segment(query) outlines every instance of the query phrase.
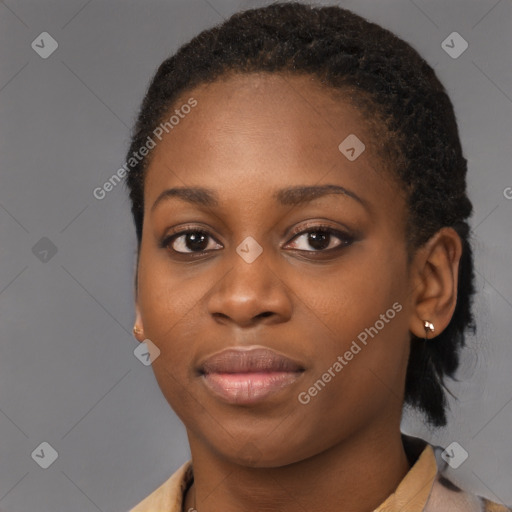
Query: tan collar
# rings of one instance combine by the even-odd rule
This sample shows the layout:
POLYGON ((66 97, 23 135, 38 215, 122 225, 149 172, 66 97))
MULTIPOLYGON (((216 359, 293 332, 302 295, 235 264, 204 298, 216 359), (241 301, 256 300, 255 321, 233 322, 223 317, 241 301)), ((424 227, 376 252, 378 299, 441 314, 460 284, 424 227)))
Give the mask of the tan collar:
POLYGON ((433 449, 430 445, 427 445, 416 462, 405 476, 398 486, 395 492, 388 497, 374 512, 395 512, 400 511, 415 512, 419 512, 423 511, 429 497, 437 472, 437 464, 433 449))
MULTIPOLYGON (((374 512, 395 512, 401 510, 409 512, 421 512, 424 508, 432 488, 437 471, 437 466, 435 456, 431 445, 426 445, 418 459, 396 489, 374 512)), ((182 512, 184 494, 193 481, 192 463, 188 461, 179 468, 172 476, 129 512, 182 512)))
POLYGON ((183 504, 183 496, 193 480, 192 465, 190 459, 180 467, 172 476, 134 508, 129 512, 181 512, 183 504))

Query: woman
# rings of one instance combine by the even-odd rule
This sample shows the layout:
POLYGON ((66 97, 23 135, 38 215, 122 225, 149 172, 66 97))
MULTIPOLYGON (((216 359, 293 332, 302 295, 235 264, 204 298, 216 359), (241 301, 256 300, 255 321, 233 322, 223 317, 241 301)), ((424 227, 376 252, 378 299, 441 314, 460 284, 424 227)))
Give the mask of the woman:
POLYGON ((462 153, 452 104, 433 70, 410 46, 386 30, 344 9, 288 3, 237 13, 221 25, 200 34, 160 66, 143 101, 128 155, 130 171, 127 179, 138 241, 135 337, 148 345, 155 375, 162 392, 187 429, 192 459, 136 507, 132 512, 301 510, 316 511, 492 511, 510 509, 460 490, 443 475, 446 464, 463 456, 456 445, 448 452, 399 431, 404 404, 420 410, 432 426, 446 425, 445 377, 454 376, 465 331, 474 327, 471 309, 473 273, 468 221, 473 207, 466 194, 466 161, 462 153))

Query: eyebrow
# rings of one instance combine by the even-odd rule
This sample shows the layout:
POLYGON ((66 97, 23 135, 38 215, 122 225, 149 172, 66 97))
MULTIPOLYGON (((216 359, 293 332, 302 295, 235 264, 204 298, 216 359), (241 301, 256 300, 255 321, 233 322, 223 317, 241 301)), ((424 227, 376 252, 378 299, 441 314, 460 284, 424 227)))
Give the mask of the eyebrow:
MULTIPOLYGON (((332 184, 326 184, 324 185, 302 186, 290 187, 278 190, 273 194, 273 198, 283 205, 296 205, 314 200, 319 197, 331 194, 339 194, 347 196, 355 200, 369 210, 368 202, 353 192, 341 186, 332 184)), ((210 207, 215 207, 219 205, 218 195, 214 190, 201 187, 175 187, 163 191, 156 199, 151 208, 152 213, 157 205, 172 198, 178 198, 189 203, 201 206, 210 207)))

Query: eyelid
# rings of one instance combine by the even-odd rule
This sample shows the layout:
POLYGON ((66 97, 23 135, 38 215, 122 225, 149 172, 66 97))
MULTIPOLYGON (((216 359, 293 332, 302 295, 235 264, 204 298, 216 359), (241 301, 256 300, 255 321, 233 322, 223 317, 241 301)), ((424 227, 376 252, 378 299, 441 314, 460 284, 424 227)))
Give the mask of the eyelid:
POLYGON ((332 225, 327 223, 328 221, 317 220, 315 221, 310 221, 297 227, 293 228, 289 234, 289 236, 300 234, 316 229, 321 230, 328 230, 339 233, 345 235, 349 237, 355 238, 356 235, 351 232, 353 231, 346 227, 341 228, 341 227, 332 225))

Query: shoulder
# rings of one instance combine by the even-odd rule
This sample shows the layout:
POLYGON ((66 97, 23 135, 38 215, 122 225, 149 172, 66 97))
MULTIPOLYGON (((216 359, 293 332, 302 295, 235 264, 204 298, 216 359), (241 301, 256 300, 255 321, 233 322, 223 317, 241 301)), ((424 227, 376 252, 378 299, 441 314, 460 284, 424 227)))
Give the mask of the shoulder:
POLYGON ((443 512, 447 511, 476 512, 512 512, 512 508, 491 501, 485 498, 461 489, 450 480, 442 475, 438 474, 432 488, 425 512, 443 512))
POLYGON ((185 463, 163 483, 141 502, 128 512, 154 512, 158 511, 177 512, 181 512, 182 508, 184 494, 193 481, 193 474, 191 460, 185 463))
POLYGON ((462 489, 452 481, 449 475, 449 466, 441 456, 445 450, 441 447, 431 445, 435 453, 438 466, 438 472, 434 481, 430 495, 425 508, 425 512, 443 512, 447 511, 480 512, 512 512, 512 508, 508 506, 494 502, 486 498, 462 489))

